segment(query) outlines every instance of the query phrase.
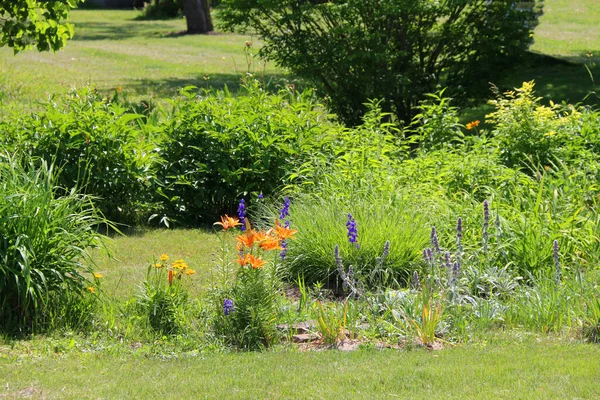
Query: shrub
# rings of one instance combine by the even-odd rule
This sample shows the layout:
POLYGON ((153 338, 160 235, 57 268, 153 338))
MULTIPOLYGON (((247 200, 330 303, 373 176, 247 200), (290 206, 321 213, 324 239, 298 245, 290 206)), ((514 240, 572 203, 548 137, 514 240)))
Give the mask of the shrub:
POLYGON ((179 218, 179 223, 190 223, 215 220, 220 213, 232 214, 240 195, 263 193, 267 195, 282 187, 284 177, 292 171, 295 165, 312 155, 326 151, 330 142, 336 138, 337 127, 331 125, 309 92, 296 94, 291 91, 283 91, 273 95, 266 93, 257 82, 251 82, 243 87, 241 96, 233 97, 227 90, 209 94, 198 99, 189 90, 184 92, 184 98, 174 103, 175 107, 172 116, 159 127, 166 135, 160 152, 165 163, 160 175, 164 186, 162 193, 166 199, 168 214, 179 218))
POLYGON ((60 168, 57 184, 68 192, 72 187, 84 193, 94 196, 94 203, 109 220, 121 222, 133 222, 139 206, 147 203, 153 198, 151 188, 154 183, 154 170, 157 166, 153 151, 155 147, 151 134, 145 131, 144 124, 146 117, 133 111, 116 97, 112 100, 101 97, 96 91, 87 88, 72 93, 60 102, 49 101, 42 112, 25 115, 5 121, 1 126, 4 136, 5 145, 60 168))
POLYGON ((87 311, 85 296, 95 291, 92 262, 87 249, 102 247, 104 238, 96 231, 99 224, 106 221, 98 217, 89 197, 77 194, 74 190, 57 196, 57 173, 43 161, 38 168, 30 162, 4 156, 0 165, 0 188, 2 192, 0 206, 0 330, 23 333, 42 330, 53 325, 52 315, 60 313, 81 315, 87 311))
POLYGON ((408 124, 415 113, 415 109, 426 93, 432 93, 440 82, 454 88, 456 93, 478 89, 497 77, 493 74, 506 71, 523 55, 531 40, 528 22, 535 18, 532 10, 519 8, 520 2, 515 0, 485 2, 474 0, 455 2, 378 0, 309 1, 224 0, 220 14, 225 29, 241 31, 252 30, 265 42, 260 55, 315 83, 321 93, 327 96, 334 112, 350 125, 358 125, 367 110, 364 104, 371 99, 383 99, 382 108, 408 124))
POLYGON ((496 126, 491 132, 496 141, 503 162, 510 167, 523 167, 536 169, 542 166, 548 166, 557 159, 566 156, 567 160, 575 158, 581 149, 580 145, 583 141, 589 148, 595 135, 589 128, 585 130, 585 138, 580 138, 582 127, 581 121, 582 113, 573 106, 560 106, 553 103, 549 106, 539 105, 541 98, 534 96, 534 82, 525 82, 522 87, 505 93, 502 97, 489 102, 497 108, 487 116, 487 122, 492 123, 496 126))

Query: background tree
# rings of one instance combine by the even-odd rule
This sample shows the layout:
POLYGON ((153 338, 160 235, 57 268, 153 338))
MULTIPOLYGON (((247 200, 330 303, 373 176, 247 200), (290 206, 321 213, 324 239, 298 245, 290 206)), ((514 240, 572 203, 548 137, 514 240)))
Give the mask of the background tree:
POLYGON ((173 18, 180 16, 182 11, 186 19, 187 29, 188 34, 198 34, 207 33, 214 30, 211 16, 210 7, 213 2, 206 0, 153 0, 149 5, 144 8, 142 19, 150 19, 173 18))
POLYGON ((400 120, 410 121, 420 100, 440 84, 450 86, 452 95, 466 98, 510 68, 524 53, 531 42, 529 23, 534 17, 532 10, 520 10, 518 1, 500 0, 236 0, 223 0, 220 15, 225 29, 235 31, 254 31, 264 42, 261 55, 315 83, 326 96, 332 108, 347 124, 359 124, 366 110, 365 103, 370 99, 381 99, 384 111, 395 113, 400 120))
POLYGON ((206 33, 212 31, 213 31, 213 25, 210 10, 209 0, 183 0, 183 9, 186 20, 188 34, 206 33))
POLYGON ((21 50, 34 46, 40 51, 57 51, 65 45, 67 40, 72 38, 74 33, 73 25, 66 22, 69 10, 76 7, 82 0, 0 0, 0 46, 8 46, 14 49, 15 53, 21 50))

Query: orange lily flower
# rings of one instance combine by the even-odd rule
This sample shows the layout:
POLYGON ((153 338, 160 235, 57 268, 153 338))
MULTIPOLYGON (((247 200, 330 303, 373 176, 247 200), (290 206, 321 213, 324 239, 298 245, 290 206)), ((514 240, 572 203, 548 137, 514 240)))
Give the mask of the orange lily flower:
POLYGON ((259 245, 259 246, 262 250, 267 251, 278 249, 278 250, 282 250, 284 249, 280 246, 280 242, 279 238, 275 237, 267 236, 259 245))
POLYGON ((470 130, 478 126, 479 126, 480 122, 479 120, 476 120, 466 124, 466 129, 469 130, 470 130))
POLYGON ((239 221, 239 219, 234 217, 229 217, 226 213, 225 216, 221 216, 221 222, 215 222, 214 225, 221 225, 223 228, 223 230, 226 230, 242 225, 239 221))
POLYGON ((253 230, 247 230, 245 234, 237 236, 237 239, 238 243, 241 243, 247 247, 250 248, 252 247, 254 243, 257 239, 257 232, 253 230))
POLYGON ((291 229, 279 225, 279 221, 277 219, 276 221, 275 230, 279 239, 281 240, 285 240, 289 238, 294 238, 293 235, 299 231, 291 229))
POLYGON ((239 256, 238 257, 237 261, 239 265, 243 267, 244 266, 248 263, 249 258, 247 257, 251 254, 246 254, 246 255, 242 257, 241 255, 239 256))
POLYGON ((255 257, 251 254, 247 254, 247 260, 246 265, 249 264, 251 265, 253 269, 257 269, 262 268, 264 267, 265 261, 263 260, 259 257, 255 257))

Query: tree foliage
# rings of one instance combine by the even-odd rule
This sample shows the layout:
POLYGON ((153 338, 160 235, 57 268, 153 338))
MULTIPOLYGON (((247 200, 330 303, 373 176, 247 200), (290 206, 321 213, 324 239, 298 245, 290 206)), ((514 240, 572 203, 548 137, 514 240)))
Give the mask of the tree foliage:
POLYGON ((316 83, 328 98, 334 111, 348 123, 355 125, 360 123, 368 99, 381 98, 383 111, 395 113, 401 120, 410 121, 416 106, 426 93, 434 92, 437 85, 441 84, 450 86, 455 97, 461 94, 466 97, 515 62, 531 42, 530 23, 534 16, 532 10, 519 8, 522 2, 506 0, 223 0, 220 14, 225 30, 254 32, 265 42, 261 55, 316 83))
POLYGON ((35 46, 40 51, 56 51, 65 46, 67 40, 73 37, 74 32, 73 25, 66 22, 69 10, 76 7, 82 0, 0 0, 0 46, 7 46, 13 48, 15 52, 35 46))

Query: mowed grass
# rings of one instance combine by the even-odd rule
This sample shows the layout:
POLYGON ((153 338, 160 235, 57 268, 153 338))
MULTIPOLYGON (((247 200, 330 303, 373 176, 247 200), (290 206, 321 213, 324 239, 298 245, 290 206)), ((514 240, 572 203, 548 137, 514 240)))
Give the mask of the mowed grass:
POLYGON ((72 87, 90 84, 105 92, 121 87, 126 91, 140 97, 164 98, 174 95, 181 88, 188 85, 203 87, 228 85, 235 88, 248 71, 266 81, 280 77, 284 74, 272 64, 265 64, 256 58, 249 64, 244 50, 246 41, 253 41, 253 53, 257 52, 260 44, 250 36, 220 33, 208 35, 180 35, 185 28, 185 19, 159 21, 139 21, 134 19, 140 12, 132 10, 72 10, 71 21, 77 27, 75 36, 62 51, 55 53, 41 53, 34 51, 24 51, 15 56, 10 48, 0 48, 0 105, 14 102, 33 108, 36 101, 45 99, 49 96, 65 93, 72 87))
MULTIPOLYGON (((134 99, 159 99, 175 95, 183 86, 192 85, 203 88, 228 86, 235 90, 240 80, 249 70, 266 82, 278 82, 283 77, 292 78, 272 63, 264 65, 258 58, 252 59, 250 67, 244 52, 245 41, 253 41, 253 53, 259 52, 260 42, 250 36, 223 33, 190 36, 179 34, 186 28, 184 19, 160 21, 135 21, 140 12, 131 10, 73 10, 70 17, 76 28, 75 38, 61 51, 55 54, 27 51, 14 56, 11 49, 0 48, 0 108, 12 104, 19 108, 34 109, 38 101, 65 93, 72 87, 90 84, 106 93, 120 86, 134 99)), ((586 97, 589 104, 598 104, 599 98, 588 93, 598 91, 598 83, 594 85, 583 63, 589 64, 596 81, 600 81, 600 9, 596 0, 544 0, 544 12, 534 34, 533 52, 577 63, 572 65, 542 60, 527 68, 518 69, 506 82, 493 82, 503 89, 519 86, 523 81, 536 80, 538 93, 549 101, 579 103, 586 97), (588 53, 594 54, 592 58, 586 57, 588 53)), ((474 114, 483 114, 475 109, 474 114)), ((218 21, 218 12, 214 16, 218 21)))
POLYGON ((534 43, 531 50, 539 53, 561 57, 567 57, 583 62, 587 60, 586 54, 592 53, 596 62, 600 61, 600 4, 595 0, 543 0, 543 14, 540 20, 540 24, 535 28, 534 43))
POLYGON ((127 358, 90 353, 77 353, 41 358, 24 356, 14 359, 0 357, 0 398, 20 398, 24 397, 74 399, 93 398, 238 399, 257 398, 280 399, 331 399, 335 398, 372 399, 387 398, 422 399, 440 398, 457 399, 563 399, 567 398, 590 399, 600 398, 600 347, 591 345, 540 343, 529 342, 522 344, 495 344, 484 346, 467 346, 433 352, 422 350, 407 351, 364 349, 349 353, 338 351, 310 352, 278 352, 198 355, 171 360, 148 358, 127 358))
MULTIPOLYGON (((220 256, 220 242, 218 236, 212 231, 197 229, 177 229, 173 230, 159 229, 143 230, 112 238, 109 244, 110 256, 103 251, 97 251, 93 253, 97 266, 97 271, 103 275, 101 286, 106 295, 115 300, 126 300, 138 291, 145 278, 149 266, 158 261, 162 254, 168 254, 170 262, 179 259, 184 259, 192 269, 196 270, 197 274, 190 277, 188 288, 194 297, 210 285, 211 274, 216 262, 220 256)), ((232 260, 236 256, 231 254, 232 260)))

